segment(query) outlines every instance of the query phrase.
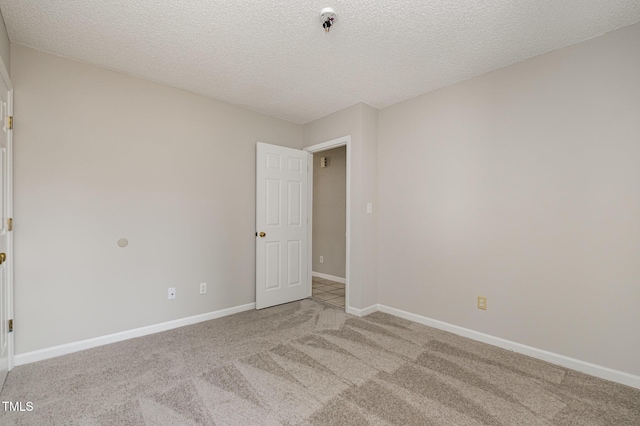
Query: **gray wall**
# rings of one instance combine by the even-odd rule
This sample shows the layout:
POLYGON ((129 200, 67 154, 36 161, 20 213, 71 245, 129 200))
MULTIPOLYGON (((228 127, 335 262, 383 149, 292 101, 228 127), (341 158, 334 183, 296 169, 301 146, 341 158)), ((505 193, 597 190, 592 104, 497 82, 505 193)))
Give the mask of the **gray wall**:
POLYGON ((255 302, 255 145, 259 141, 302 149, 303 127, 189 93, 12 44, 13 81, 15 90, 15 187, 15 318, 20 330, 16 335, 16 354, 255 302), (177 299, 167 300, 167 288, 177 287, 177 299), (121 236, 129 239, 130 245, 122 250, 116 243, 121 236), (207 295, 199 295, 200 282, 208 282, 207 295))
POLYGON ((348 286, 349 296, 349 304, 356 309, 362 309, 376 304, 378 299, 377 290, 377 208, 378 180, 377 169, 378 141, 377 110, 367 105, 360 103, 304 125, 304 147, 310 146, 348 135, 351 135, 351 181, 350 185, 351 197, 350 213, 351 217, 351 235, 350 274, 348 286), (374 203, 373 214, 366 214, 366 202, 374 203))
POLYGON ((384 109, 379 114, 379 300, 382 304, 632 374, 640 374, 640 308, 640 149, 640 23, 580 44, 555 51, 384 109), (488 311, 476 309, 476 296, 488 297, 488 311))
POLYGON ((346 148, 344 146, 314 154, 313 183, 313 262, 313 271, 338 277, 345 278, 346 228, 346 148), (328 167, 320 168, 320 157, 328 157, 328 167), (324 263, 320 263, 320 256, 323 256, 324 263))
POLYGON ((11 66, 10 49, 10 41, 6 29, 4 21, 0 11, 0 57, 8 73, 10 73, 11 66))

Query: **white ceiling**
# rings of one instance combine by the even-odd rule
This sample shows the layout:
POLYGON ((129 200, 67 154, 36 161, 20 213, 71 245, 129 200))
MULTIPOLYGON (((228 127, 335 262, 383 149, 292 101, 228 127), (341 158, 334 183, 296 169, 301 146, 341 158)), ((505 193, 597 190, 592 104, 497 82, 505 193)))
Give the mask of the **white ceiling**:
POLYGON ((298 123, 305 123, 360 102, 382 108, 404 100, 543 53, 585 40, 640 21, 640 0, 387 0, 327 0, 317 1, 283 0, 255 0, 233 1, 203 0, 0 0, 0 7, 12 42, 183 89, 298 123), (321 27, 319 11, 329 5, 337 12, 336 22, 328 35, 321 27))

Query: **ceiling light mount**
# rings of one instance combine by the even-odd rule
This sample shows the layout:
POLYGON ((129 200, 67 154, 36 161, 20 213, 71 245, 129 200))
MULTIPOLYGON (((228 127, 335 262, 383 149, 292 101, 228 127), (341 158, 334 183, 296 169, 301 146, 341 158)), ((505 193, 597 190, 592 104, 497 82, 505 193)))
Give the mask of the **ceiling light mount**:
POLYGON ((336 16, 334 9, 330 7, 326 7, 321 10, 320 15, 320 19, 325 32, 329 32, 331 27, 334 23, 336 16))

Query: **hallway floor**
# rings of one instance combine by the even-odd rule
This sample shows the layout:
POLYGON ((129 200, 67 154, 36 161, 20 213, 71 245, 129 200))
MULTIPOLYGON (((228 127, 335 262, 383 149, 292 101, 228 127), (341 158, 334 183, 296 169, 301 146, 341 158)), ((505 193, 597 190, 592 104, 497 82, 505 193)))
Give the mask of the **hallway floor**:
POLYGON ((345 306, 345 284, 340 283, 326 279, 316 277, 312 277, 312 297, 323 302, 339 307, 344 308, 345 306))

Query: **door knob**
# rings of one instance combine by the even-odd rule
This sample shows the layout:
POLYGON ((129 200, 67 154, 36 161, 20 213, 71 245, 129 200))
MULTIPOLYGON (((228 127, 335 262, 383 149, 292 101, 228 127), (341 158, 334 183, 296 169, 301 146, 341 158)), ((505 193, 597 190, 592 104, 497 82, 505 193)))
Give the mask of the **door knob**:
POLYGON ((266 237, 266 233, 265 232, 261 232, 260 231, 259 236, 262 238, 266 237))
POLYGON ((6 254, 4 253, 0 253, 0 264, 4 263, 6 259, 6 254))

